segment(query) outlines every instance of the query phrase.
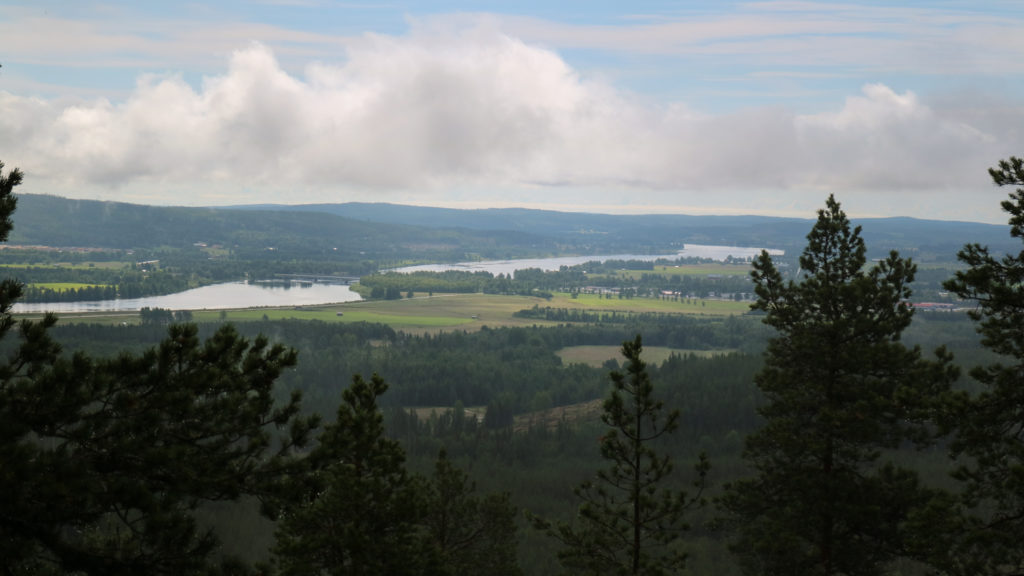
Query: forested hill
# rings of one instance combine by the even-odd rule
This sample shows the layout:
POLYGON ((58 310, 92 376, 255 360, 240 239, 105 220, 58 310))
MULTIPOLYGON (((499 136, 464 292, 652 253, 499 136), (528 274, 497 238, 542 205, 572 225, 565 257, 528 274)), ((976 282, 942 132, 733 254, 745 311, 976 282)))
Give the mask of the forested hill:
MULTIPOLYGON (((806 233, 813 223, 814 213, 805 219, 758 216, 730 216, 665 214, 649 215, 615 215, 522 209, 517 208, 468 210, 376 203, 344 203, 340 204, 274 205, 239 206, 244 209, 311 211, 333 214, 360 221, 488 231, 505 230, 551 237, 562 243, 588 245, 598 249, 615 250, 625 247, 662 246, 669 239, 685 243, 713 244, 780 248, 795 252, 806 244, 806 233)), ((927 257, 935 254, 952 255, 967 242, 991 246, 994 251, 1018 250, 1020 244, 1010 238, 1008 226, 977 223, 928 220, 905 217, 892 218, 854 219, 855 224, 863 225, 865 238, 873 254, 880 255, 894 249, 927 257)))
POLYGON ((268 251, 282 256, 300 254, 305 257, 314 257, 318 254, 361 256, 372 259, 409 257, 414 254, 426 258, 464 257, 469 252, 491 257, 553 253, 559 249, 551 239, 523 232, 503 232, 448 229, 356 220, 324 212, 281 210, 258 211, 222 208, 162 207, 113 202, 68 199, 46 195, 23 194, 19 196, 10 243, 67 247, 90 247, 122 249, 189 248, 199 243, 222 246, 240 252, 268 251))
MULTIPOLYGON (((124 249, 187 248, 196 244, 221 245, 241 255, 263 253, 269 256, 315 258, 322 254, 335 258, 384 260, 388 259, 457 260, 472 258, 510 258, 571 253, 669 253, 687 243, 783 248, 792 254, 802 247, 812 220, 755 216, 616 215, 517 209, 465 210, 367 203, 241 206, 228 208, 159 207, 124 203, 66 199, 55 196, 24 194, 19 197, 11 243, 124 249)), ((894 249, 923 260, 937 258, 948 261, 964 243, 973 242, 991 246, 994 251, 1016 250, 1020 246, 1008 234, 1008 226, 899 218, 854 220, 863 227, 873 258, 894 249)))

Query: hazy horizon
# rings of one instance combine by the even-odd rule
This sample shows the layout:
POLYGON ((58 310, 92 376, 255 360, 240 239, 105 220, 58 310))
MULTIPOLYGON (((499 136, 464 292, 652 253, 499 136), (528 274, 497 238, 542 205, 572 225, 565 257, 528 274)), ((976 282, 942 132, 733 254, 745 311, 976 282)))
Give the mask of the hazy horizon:
MULTIPOLYGON (((333 205, 356 204, 390 206, 409 208, 440 209, 473 211, 478 210, 524 210, 553 212, 565 214, 577 214, 615 216, 654 216, 661 215, 743 217, 748 216, 787 219, 794 219, 812 222, 817 218, 817 208, 809 213, 779 214, 762 212, 755 213, 738 209, 732 212, 722 211, 717 212, 683 211, 643 211, 639 209, 633 212, 615 211, 610 206, 607 212, 591 206, 565 207, 548 204, 541 204, 533 206, 519 205, 496 205, 492 204, 476 206, 433 204, 418 204, 388 201, 369 201, 355 200, 339 202, 302 202, 286 203, 280 202, 217 204, 150 203, 90 198, 76 198, 52 194, 20 193, 15 196, 31 195, 52 196, 70 200, 79 200, 122 203, 146 206, 192 208, 227 209, 244 209, 256 207, 279 207, 292 208, 315 205, 333 205)), ((987 222, 960 218, 938 218, 897 214, 878 216, 851 213, 843 209, 852 220, 904 218, 955 223, 959 222, 977 224, 1008 226, 1006 221, 987 222)))

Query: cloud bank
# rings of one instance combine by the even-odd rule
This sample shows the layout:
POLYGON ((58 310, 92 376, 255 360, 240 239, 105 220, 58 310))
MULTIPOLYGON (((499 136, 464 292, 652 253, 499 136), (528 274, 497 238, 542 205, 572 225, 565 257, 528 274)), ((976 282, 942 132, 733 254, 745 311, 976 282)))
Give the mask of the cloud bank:
POLYGON ((881 84, 869 84, 827 111, 807 116, 780 106, 713 115, 691 109, 684 103, 655 103, 579 73, 553 51, 532 45, 485 25, 448 33, 417 29, 407 36, 368 35, 350 43, 340 63, 310 62, 301 75, 288 74, 268 47, 254 43, 233 53, 223 73, 207 76, 195 87, 176 75, 142 76, 127 99, 72 102, 21 97, 0 91, 0 158, 42 183, 33 189, 80 197, 84 190, 103 190, 105 198, 180 204, 330 201, 403 198, 428 203, 446 189, 473 190, 485 204, 490 190, 502 191, 494 200, 512 201, 516 190, 530 190, 556 201, 568 189, 627 195, 636 203, 648 195, 663 204, 667 195, 735 191, 750 195, 809 197, 819 204, 824 192, 865 191, 920 193, 976 189, 986 184, 985 167, 1022 149, 1024 109, 1011 105, 966 107, 954 97, 936 104, 881 84))

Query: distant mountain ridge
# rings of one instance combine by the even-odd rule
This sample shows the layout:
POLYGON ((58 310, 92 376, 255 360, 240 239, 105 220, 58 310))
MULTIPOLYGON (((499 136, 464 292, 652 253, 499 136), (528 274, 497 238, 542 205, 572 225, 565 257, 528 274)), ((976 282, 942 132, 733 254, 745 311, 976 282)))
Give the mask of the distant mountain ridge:
MULTIPOLYGON (((249 254, 272 249, 296 257, 315 257, 319 253, 352 258, 445 260, 474 258, 497 259, 556 254, 669 253, 688 243, 780 248, 792 254, 802 249, 814 220, 763 216, 625 215, 562 212, 516 208, 466 210, 390 204, 362 203, 289 205, 249 205, 225 207, 167 207, 62 198, 56 196, 21 194, 10 243, 131 249, 169 247, 186 248, 196 243, 220 244, 249 254)), ((879 257, 894 249, 921 260, 938 259, 949 261, 965 243, 976 242, 1000 252, 1021 250, 1020 241, 1009 237, 1009 226, 966 222, 949 222, 900 217, 853 220, 863 226, 871 257, 879 257)))
MULTIPOLYGON (((586 238, 616 240, 626 243, 650 243, 653 238, 673 237, 681 242, 779 248, 789 251, 802 249, 814 219, 745 215, 736 216, 663 214, 641 215, 614 215, 579 212, 563 212, 516 208, 458 209, 379 203, 341 203, 337 204, 272 205, 235 206, 240 209, 302 211, 328 213, 359 221, 432 227, 480 230, 507 230, 554 237, 560 240, 586 238)), ((1001 252, 1021 250, 1020 241, 1009 236, 1009 226, 973 222, 929 220, 910 217, 852 219, 854 223, 863 227, 863 234, 873 255, 880 256, 893 249, 922 256, 955 254, 965 243, 979 243, 1001 252)))
POLYGON ((21 194, 13 219, 14 227, 8 243, 65 247, 93 247, 111 249, 187 249, 197 244, 221 245, 249 258, 258 253, 273 252, 283 258, 321 258, 378 259, 420 257, 427 259, 462 257, 469 251, 489 255, 550 253, 559 249, 551 240, 522 233, 465 231, 360 221, 324 212, 281 210, 248 210, 229 208, 164 207, 115 202, 69 199, 46 195, 21 194))

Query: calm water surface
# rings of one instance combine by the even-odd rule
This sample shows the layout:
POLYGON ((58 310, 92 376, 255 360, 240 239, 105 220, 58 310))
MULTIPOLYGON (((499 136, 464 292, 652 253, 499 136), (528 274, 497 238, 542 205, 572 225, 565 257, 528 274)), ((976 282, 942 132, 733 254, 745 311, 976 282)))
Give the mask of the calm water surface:
MULTIPOLYGON (((97 311, 137 311, 144 307, 178 310, 210 310, 267 307, 306 306, 356 301, 362 298, 345 285, 294 283, 290 285, 236 282, 207 286, 169 295, 141 298, 83 302, 15 304, 14 313, 25 313, 49 311, 59 313, 71 313, 97 311)), ((537 268, 547 271, 557 270, 562 266, 573 266, 592 261, 623 260, 653 261, 661 258, 698 257, 723 261, 730 256, 734 258, 745 258, 757 256, 762 248, 686 244, 685 249, 674 254, 660 255, 621 254, 474 262, 414 266, 394 269, 398 272, 461 270, 489 272, 493 274, 513 274, 515 270, 537 268)), ((784 251, 769 249, 771 255, 782 255, 784 251)))
MULTIPOLYGON (((472 272, 485 271, 494 274, 513 274, 517 269, 538 268, 545 271, 559 270, 561 266, 574 266, 592 261, 623 260, 654 261, 658 259, 670 259, 696 257, 724 261, 730 256, 734 258, 751 258, 760 254, 762 248, 687 244, 684 249, 674 254, 652 255, 621 254, 609 255, 598 255, 494 261, 468 262, 453 264, 431 264, 396 268, 391 271, 406 273, 420 271, 440 272, 454 270, 460 270, 472 272)), ((784 251, 776 249, 768 249, 769 254, 776 256, 783 255, 784 251)))
POLYGON ((100 311, 137 311, 144 307, 178 310, 211 310, 258 307, 273 307, 311 305, 356 301, 362 298, 345 285, 317 284, 250 284, 242 282, 206 286, 174 294, 133 299, 125 299, 83 302, 15 304, 13 312, 18 313, 50 311, 61 313, 100 311))

